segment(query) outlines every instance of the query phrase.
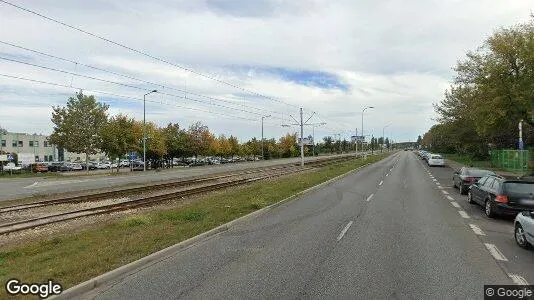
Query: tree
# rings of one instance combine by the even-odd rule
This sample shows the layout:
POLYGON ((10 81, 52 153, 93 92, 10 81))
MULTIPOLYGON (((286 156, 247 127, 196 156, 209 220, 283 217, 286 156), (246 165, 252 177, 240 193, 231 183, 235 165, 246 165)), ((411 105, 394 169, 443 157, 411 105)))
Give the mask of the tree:
POLYGON ((333 150, 333 138, 331 136, 327 136, 323 138, 324 143, 324 147, 330 151, 332 154, 333 150))
POLYGON ((81 91, 76 93, 76 97, 69 97, 66 107, 53 107, 52 118, 54 125, 53 132, 49 138, 49 142, 67 150, 67 151, 79 153, 85 153, 86 159, 85 159, 88 164, 89 155, 97 153, 102 144, 101 128, 107 123, 107 115, 108 105, 97 102, 94 97, 85 95, 81 91))
POLYGON ((281 157, 291 157, 296 156, 297 152, 297 143, 296 145, 297 137, 297 133, 289 134, 288 132, 286 135, 280 138, 279 143, 279 152, 281 157))
POLYGON ((0 126, 0 135, 6 135, 7 134, 7 130, 0 126))
MULTIPOLYGON (((105 124, 101 128, 100 134, 102 139, 101 142, 100 150, 105 153, 113 160, 124 157, 129 152, 135 150, 137 142, 142 138, 142 133, 134 129, 135 123, 134 119, 122 114, 113 117, 105 124)), ((117 172, 119 172, 119 167, 117 167, 117 172)))
POLYGON ((238 155, 239 149, 239 142, 237 138, 235 136, 231 135, 228 140, 230 146, 230 150, 229 152, 232 157, 233 158, 237 153, 238 155))
POLYGON ((158 127, 155 123, 151 122, 146 123, 146 134, 147 138, 146 145, 146 152, 147 160, 151 160, 151 167, 158 165, 162 158, 168 154, 167 150, 167 146, 165 138, 165 134, 163 129, 158 127))
POLYGON ((189 132, 191 139, 191 150, 195 157, 195 158, 199 155, 204 155, 208 153, 214 137, 209 131, 208 127, 204 125, 200 122, 196 122, 189 127, 189 132))
POLYGON ((422 142, 422 138, 420 134, 417 139, 417 144, 418 146, 421 145, 422 142))

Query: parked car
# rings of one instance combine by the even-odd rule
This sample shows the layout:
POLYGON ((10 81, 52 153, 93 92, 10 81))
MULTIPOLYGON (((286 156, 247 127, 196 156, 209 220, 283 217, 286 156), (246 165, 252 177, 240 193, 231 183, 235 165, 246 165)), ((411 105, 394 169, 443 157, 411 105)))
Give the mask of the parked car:
POLYGON ((31 167, 32 172, 39 173, 48 172, 48 165, 45 163, 34 163, 36 164, 32 164, 31 167))
POLYGON ((16 164, 11 162, 9 163, 3 167, 3 170, 6 171, 21 171, 23 167, 15 165, 16 164))
POLYGON ((96 168, 99 169, 109 169, 111 168, 111 164, 108 162, 100 162, 96 164, 96 168))
POLYGON ((79 163, 69 163, 68 166, 72 171, 78 171, 83 170, 83 168, 81 164, 79 163))
POLYGON ((514 223, 514 237, 518 245, 523 248, 528 249, 534 245, 534 211, 523 211, 516 216, 514 223))
POLYGON ((428 166, 445 166, 445 161, 441 155, 437 154, 430 154, 430 152, 427 156, 427 160, 428 166))
POLYGON ((470 186, 484 176, 489 175, 495 175, 495 173, 491 171, 487 170, 472 168, 462 167, 459 171, 455 172, 453 176, 453 186, 459 189, 461 194, 466 194, 470 186))
POLYGON ((144 162, 140 161, 132 161, 131 163, 131 167, 133 171, 143 171, 144 169, 144 162))
POLYGON ((130 165, 130 161, 126 160, 121 160, 119 164, 119 167, 129 167, 130 165))
POLYGON ((86 163, 80 163, 81 166, 83 170, 86 170, 88 165, 88 169, 91 170, 95 170, 96 168, 96 167, 95 163, 91 162, 88 162, 86 167, 86 163))
POLYGON ((467 197, 469 203, 477 203, 483 206, 487 217, 494 217, 497 215, 515 215, 521 211, 530 210, 534 210, 534 182, 518 180, 508 179, 495 175, 488 175, 483 177, 477 182, 471 185, 467 197))
POLYGON ((73 169, 67 164, 69 163, 59 162, 52 162, 52 163, 48 165, 48 171, 53 172, 59 172, 70 171, 73 169))

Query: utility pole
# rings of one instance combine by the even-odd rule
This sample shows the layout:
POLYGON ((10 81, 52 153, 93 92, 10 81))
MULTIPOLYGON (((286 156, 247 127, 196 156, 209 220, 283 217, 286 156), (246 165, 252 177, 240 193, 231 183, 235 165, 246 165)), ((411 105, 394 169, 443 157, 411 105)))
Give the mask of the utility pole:
POLYGON ((311 116, 304 122, 303 119, 303 110, 304 109, 300 108, 300 122, 298 121, 291 115, 289 116, 296 122, 293 124, 283 124, 282 127, 289 127, 293 125, 296 126, 300 126, 300 136, 301 162, 301 166, 304 166, 304 139, 303 135, 304 135, 303 131, 304 125, 312 125, 306 123, 315 115, 314 111, 311 116))
POLYGON ((363 145, 365 140, 364 131, 363 121, 364 119, 364 114, 365 110, 370 108, 372 109, 375 107, 373 106, 367 106, 369 107, 365 107, 362 111, 361 122, 362 124, 361 129, 361 133, 363 138, 362 143, 362 152, 363 150, 363 145))
MULTIPOLYGON (((156 90, 152 90, 151 92, 144 94, 143 99, 143 171, 146 171, 146 125, 146 96, 152 93, 156 93, 158 91, 156 90)), ((86 160, 86 165, 87 163, 87 158, 86 160)))
POLYGON ((265 157, 264 156, 264 128, 263 126, 264 118, 271 117, 271 115, 266 115, 268 116, 262 116, 261 119, 261 149, 262 161, 265 157))

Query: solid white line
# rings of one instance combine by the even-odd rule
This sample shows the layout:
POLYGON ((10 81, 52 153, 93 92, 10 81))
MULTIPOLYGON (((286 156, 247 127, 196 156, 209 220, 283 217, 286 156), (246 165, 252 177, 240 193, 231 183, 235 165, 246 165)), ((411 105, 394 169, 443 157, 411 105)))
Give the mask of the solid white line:
POLYGON ((451 205, 452 205, 457 208, 460 208, 460 206, 457 202, 453 201, 452 203, 451 201, 451 205))
POLYGON ((341 232, 338 236, 337 239, 337 241, 340 241, 346 233, 350 227, 352 225, 353 221, 350 221, 341 232))
POLYGON ((440 191, 445 195, 448 195, 449 193, 447 191, 443 190, 440 191))
POLYGON ((448 195, 446 196, 448 200, 452 201, 456 200, 454 198, 448 195))
POLYGON ((474 224, 469 224, 469 225, 475 234, 484 236, 486 235, 482 230, 481 228, 474 224))
POLYGON ((493 257, 497 260, 504 261, 508 261, 508 260, 499 250, 494 244, 485 243, 486 248, 487 248, 493 257))
POLYGON ((440 185, 436 186, 441 190, 444 188, 440 185))
POLYGON ((522 276, 515 274, 508 274, 511 279, 512 279, 515 284, 520 285, 529 285, 529 284, 522 276))
POLYGON ((380 187, 383 183, 383 182, 382 180, 379 184, 380 187))
POLYGON ((387 177, 389 174, 388 172, 385 176, 387 177))
POLYGON ((438 182, 436 182, 435 181, 436 185, 440 186, 441 184, 438 182))
POLYGON ((366 200, 368 203, 374 195, 375 194, 371 194, 371 196, 370 194, 366 200))
POLYGON ((458 211, 462 218, 470 218, 468 214, 464 211, 458 211))
POLYGON ((435 178, 431 179, 435 182, 437 182, 437 179, 433 179, 435 178))

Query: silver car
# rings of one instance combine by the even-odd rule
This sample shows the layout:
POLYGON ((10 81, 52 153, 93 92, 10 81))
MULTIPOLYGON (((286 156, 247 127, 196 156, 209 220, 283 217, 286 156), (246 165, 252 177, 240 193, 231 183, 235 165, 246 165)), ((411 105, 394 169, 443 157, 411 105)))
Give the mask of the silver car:
POLYGON ((534 211, 524 211, 516 215, 514 224, 515 232, 514 236, 516 241, 519 246, 526 249, 534 245, 534 211))

